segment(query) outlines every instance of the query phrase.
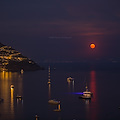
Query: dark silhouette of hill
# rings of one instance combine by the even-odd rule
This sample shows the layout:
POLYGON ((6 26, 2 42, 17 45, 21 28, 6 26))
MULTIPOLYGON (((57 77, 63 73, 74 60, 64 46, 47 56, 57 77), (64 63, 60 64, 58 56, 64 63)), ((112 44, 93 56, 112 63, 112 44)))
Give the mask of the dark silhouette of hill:
POLYGON ((18 71, 22 70, 27 71, 42 70, 44 68, 42 67, 41 67, 36 63, 32 60, 27 58, 28 57, 24 56, 19 52, 14 49, 10 46, 2 45, 4 44, 0 43, 0 71, 18 71))

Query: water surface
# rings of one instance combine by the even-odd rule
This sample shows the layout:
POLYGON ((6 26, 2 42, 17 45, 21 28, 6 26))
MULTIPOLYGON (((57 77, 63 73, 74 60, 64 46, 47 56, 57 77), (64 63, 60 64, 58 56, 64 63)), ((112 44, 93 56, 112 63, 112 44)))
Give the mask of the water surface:
POLYGON ((3 120, 34 120, 36 114, 38 115, 40 120, 119 120, 120 118, 120 109, 117 108, 120 107, 120 86, 119 88, 120 83, 120 79, 119 72, 101 71, 97 71, 93 70, 89 71, 82 71, 78 69, 67 69, 63 67, 59 68, 60 67, 56 67, 54 70, 52 66, 51 69, 51 84, 49 85, 47 84, 48 78, 48 71, 46 70, 42 71, 28 72, 23 72, 25 73, 21 74, 18 72, 0 72, 0 97, 4 99, 4 100, 5 101, 0 103, 0 119, 3 120), (85 100, 79 99, 79 93, 84 91, 85 89, 85 85, 87 84, 90 91, 93 92, 93 96, 91 100, 85 100), (56 99, 61 101, 61 112, 54 112, 53 110, 57 108, 57 106, 48 104, 48 99, 56 99), (66 78, 70 76, 75 78, 74 84, 73 82, 68 83, 66 78), (23 100, 17 100, 15 96, 19 95, 23 96, 23 100), (10 84, 14 84, 14 89, 10 89, 10 84))

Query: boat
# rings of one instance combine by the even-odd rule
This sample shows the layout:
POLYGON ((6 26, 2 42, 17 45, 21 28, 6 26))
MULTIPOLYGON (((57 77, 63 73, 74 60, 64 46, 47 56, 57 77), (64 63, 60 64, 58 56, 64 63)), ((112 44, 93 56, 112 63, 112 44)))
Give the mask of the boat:
POLYGON ((23 96, 18 95, 17 94, 16 99, 20 99, 21 101, 22 97, 23 96))
POLYGON ((12 90, 14 87, 14 85, 12 83, 10 87, 12 90))
POLYGON ((47 83, 50 84, 51 84, 51 81, 49 79, 47 83))
POLYGON ((58 112, 60 112, 61 111, 60 104, 58 104, 58 108, 53 110, 53 111, 58 112))
POLYGON ((83 92, 83 96, 85 94, 87 94, 93 95, 93 93, 89 91, 88 90, 87 84, 85 88, 86 88, 86 91, 83 92))
POLYGON ((35 115, 35 120, 39 120, 39 116, 37 115, 35 115))
POLYGON ((82 96, 79 96, 79 98, 86 99, 91 99, 93 93, 89 91, 88 92, 88 88, 86 84, 86 91, 84 91, 82 96))
POLYGON ((24 72, 24 70, 22 68, 20 72, 21 72, 22 75, 24 72))
POLYGON ((71 82, 75 80, 73 79, 75 78, 69 77, 67 78, 67 82, 71 82))
POLYGON ((60 101, 56 101, 54 98, 53 100, 49 100, 48 103, 51 104, 56 104, 54 105, 60 104, 60 101))
POLYGON ((91 95, 90 94, 86 94, 86 95, 79 96, 79 98, 84 99, 91 99, 91 95))

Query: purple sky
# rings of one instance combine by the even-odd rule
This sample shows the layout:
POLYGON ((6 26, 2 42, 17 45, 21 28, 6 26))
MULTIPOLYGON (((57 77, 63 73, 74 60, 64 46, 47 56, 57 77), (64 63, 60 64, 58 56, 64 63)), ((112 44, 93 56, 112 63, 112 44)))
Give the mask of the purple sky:
POLYGON ((15 0, 12 1, 8 0, 0 0, 0 42, 7 45, 11 46, 22 53, 22 54, 27 56, 38 62, 43 61, 69 61, 89 60, 90 58, 97 59, 120 59, 120 11, 120 1, 118 0, 76 0, 20 0, 19 2, 15 0), (93 51, 89 47, 90 43, 96 43, 96 47, 93 51))

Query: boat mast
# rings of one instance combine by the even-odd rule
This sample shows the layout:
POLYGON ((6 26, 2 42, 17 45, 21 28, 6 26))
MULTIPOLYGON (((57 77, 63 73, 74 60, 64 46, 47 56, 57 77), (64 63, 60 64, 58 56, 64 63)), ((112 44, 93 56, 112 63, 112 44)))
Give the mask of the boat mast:
POLYGON ((88 91, 87 82, 86 85, 85 89, 86 87, 86 91, 88 91))
POLYGON ((50 81, 50 65, 48 68, 48 84, 52 83, 50 81))

